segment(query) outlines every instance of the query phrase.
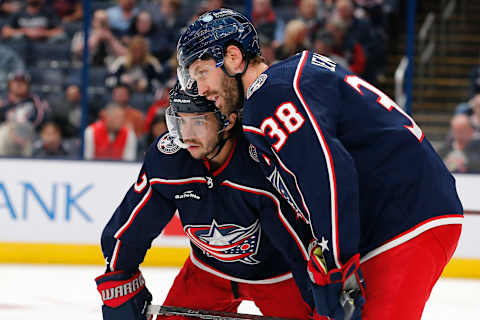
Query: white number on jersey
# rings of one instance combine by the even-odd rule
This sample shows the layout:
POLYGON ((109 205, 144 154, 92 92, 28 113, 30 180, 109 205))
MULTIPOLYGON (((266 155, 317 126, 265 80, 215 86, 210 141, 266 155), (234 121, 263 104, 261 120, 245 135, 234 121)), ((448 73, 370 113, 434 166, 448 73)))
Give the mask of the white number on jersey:
MULTIPOLYGON (((276 118, 282 123, 284 128, 286 128, 289 134, 293 133, 299 129, 303 125, 305 121, 304 117, 298 112, 296 106, 291 102, 282 103, 277 109, 275 113, 276 118)), ((285 143, 288 137, 287 133, 281 128, 276 120, 272 117, 268 117, 261 124, 260 128, 264 133, 269 135, 272 138, 276 138, 277 141, 273 144, 274 149, 279 152, 285 143)))
POLYGON ((404 127, 410 131, 420 142, 422 141, 424 136, 422 131, 412 118, 390 98, 384 93, 369 83, 355 75, 349 75, 345 77, 345 81, 363 96, 363 93, 360 87, 362 87, 370 91, 378 96, 377 102, 382 106, 389 111, 395 109, 404 116, 411 122, 411 125, 405 125, 404 127))

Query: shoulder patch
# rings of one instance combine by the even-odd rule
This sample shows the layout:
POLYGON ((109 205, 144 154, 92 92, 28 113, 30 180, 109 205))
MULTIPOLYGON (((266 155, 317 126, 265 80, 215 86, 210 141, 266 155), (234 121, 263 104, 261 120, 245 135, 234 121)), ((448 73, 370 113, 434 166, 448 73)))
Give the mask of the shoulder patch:
POLYGON ((160 139, 157 144, 157 147, 159 151, 165 154, 173 154, 179 151, 180 147, 174 142, 174 137, 167 133, 161 138, 160 139))
POLYGON ((249 99, 251 95, 261 87, 265 82, 268 76, 266 74, 262 73, 252 84, 248 89, 247 92, 247 99, 249 99))
POLYGON ((256 149, 254 145, 252 144, 250 144, 249 147, 249 152, 250 156, 254 161, 259 162, 260 162, 258 158, 258 154, 256 149))

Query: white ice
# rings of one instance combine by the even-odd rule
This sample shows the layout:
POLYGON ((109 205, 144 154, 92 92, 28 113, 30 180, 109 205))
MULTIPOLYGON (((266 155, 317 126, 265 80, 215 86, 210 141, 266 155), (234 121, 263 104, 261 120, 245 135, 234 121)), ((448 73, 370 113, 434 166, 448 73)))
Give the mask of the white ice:
MULTIPOLYGON (((69 266, 47 265, 26 265, 0 264, 0 320, 101 320, 100 301, 100 296, 96 290, 94 278, 104 272, 102 266, 69 266)), ((422 320, 463 319, 461 320, 480 319, 480 303, 479 299, 480 285, 480 280, 441 279, 434 288, 423 315, 422 320)), ((177 268, 146 268, 141 268, 148 286, 154 297, 154 304, 161 304, 178 270, 177 268)), ((259 314, 254 304, 249 302, 243 302, 238 312, 259 314)))

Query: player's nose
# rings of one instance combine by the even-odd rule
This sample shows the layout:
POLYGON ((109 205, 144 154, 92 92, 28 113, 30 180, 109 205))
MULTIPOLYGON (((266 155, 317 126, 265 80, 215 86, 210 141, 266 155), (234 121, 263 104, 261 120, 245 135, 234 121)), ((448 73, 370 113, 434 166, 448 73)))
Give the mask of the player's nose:
POLYGON ((207 84, 203 81, 197 81, 197 87, 199 95, 204 96, 206 96, 208 93, 208 88, 207 84))

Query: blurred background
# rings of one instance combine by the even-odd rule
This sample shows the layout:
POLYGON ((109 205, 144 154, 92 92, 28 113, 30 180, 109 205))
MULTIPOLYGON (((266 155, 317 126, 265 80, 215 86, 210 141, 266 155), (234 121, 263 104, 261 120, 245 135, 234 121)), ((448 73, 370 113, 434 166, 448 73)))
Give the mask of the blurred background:
MULTIPOLYGON (((182 29, 203 12, 221 7, 234 8, 249 17, 258 30, 263 55, 270 65, 306 49, 325 55, 359 75, 389 95, 415 119, 455 177, 466 215, 462 237, 454 258, 445 271, 443 277, 480 278, 480 250, 476 245, 480 239, 480 201, 478 194, 480 181, 480 143, 480 2, 463 0, 203 0, 0 0, 0 266, 12 283, 19 276, 11 270, 27 264, 52 264, 95 265, 96 274, 102 273, 104 263, 99 244, 100 233, 127 190, 136 179, 146 149, 165 129, 165 109, 168 105, 168 92, 176 80, 176 41, 182 29)), ((188 254, 188 243, 176 216, 150 248, 144 266, 181 266, 188 254)), ((89 272, 87 281, 94 281, 89 272)), ((439 313, 431 318, 439 319, 439 313)))
POLYGON ((259 32, 263 54, 270 64, 306 49, 328 56, 386 92, 415 118, 453 172, 480 172, 477 137, 480 126, 480 98, 474 99, 480 91, 479 42, 477 15, 480 11, 480 2, 461 0, 238 0, 141 0, 1 0, 0 5, 0 156, 69 159, 103 159, 141 161, 145 150, 156 137, 165 130, 164 115, 169 90, 175 81, 175 52, 178 35, 186 25, 203 12, 220 7, 234 8, 249 16, 259 32))

